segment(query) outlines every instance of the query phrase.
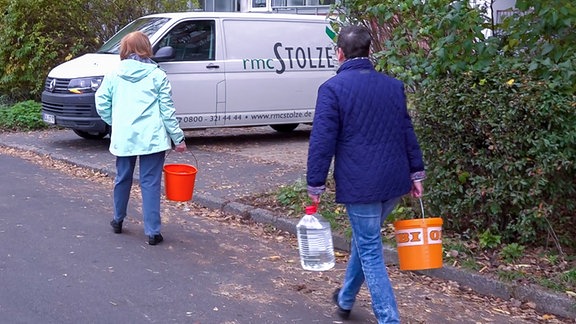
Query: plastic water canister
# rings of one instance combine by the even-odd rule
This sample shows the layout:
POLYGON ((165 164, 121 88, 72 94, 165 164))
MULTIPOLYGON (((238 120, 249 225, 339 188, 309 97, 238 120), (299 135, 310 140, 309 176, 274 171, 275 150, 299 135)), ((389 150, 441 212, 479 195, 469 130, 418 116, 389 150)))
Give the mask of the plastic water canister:
POLYGON ((304 215, 297 225, 297 235, 301 264, 304 270, 319 271, 324 271, 333 268, 335 264, 335 260, 332 237, 330 223, 318 213, 316 206, 308 206, 304 215))

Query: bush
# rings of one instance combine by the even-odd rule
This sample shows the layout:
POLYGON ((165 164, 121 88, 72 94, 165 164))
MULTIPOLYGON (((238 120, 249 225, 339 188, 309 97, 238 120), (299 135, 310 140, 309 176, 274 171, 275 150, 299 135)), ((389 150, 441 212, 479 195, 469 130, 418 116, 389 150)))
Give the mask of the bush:
POLYGON ((489 64, 496 53, 495 42, 486 40, 482 30, 487 28, 487 7, 472 6, 470 1, 436 0, 419 1, 403 0, 348 0, 337 4, 334 9, 334 29, 338 31, 339 25, 356 24, 364 25, 370 30, 372 38, 372 51, 376 69, 400 79, 411 89, 416 89, 419 85, 446 73, 452 73, 472 69, 483 69, 489 64))
POLYGON ((63 62, 96 49, 121 27, 140 16, 164 11, 179 11, 188 9, 188 0, 170 1, 157 1, 139 2, 137 6, 131 2, 117 0, 111 1, 93 1, 73 0, 63 1, 41 0, 0 0, 0 49, 0 92, 15 100, 38 99, 43 88, 45 79, 51 68, 63 62))
POLYGON ((38 102, 30 101, 27 101, 18 103, 11 107, 6 107, 0 108, 0 130, 33 130, 45 128, 48 126, 42 121, 41 114, 41 106, 38 102))
POLYGON ((56 62, 60 63, 67 56, 74 56, 95 45, 94 37, 86 39, 82 36, 91 36, 87 22, 91 19, 86 13, 88 8, 85 2, 77 0, 56 3, 46 0, 22 0, 16 1, 6 0, 0 2, 3 14, 0 18, 0 40, 3 45, 0 49, 0 65, 4 67, 0 74, 0 91, 16 100, 38 98, 48 71, 56 62))
POLYGON ((472 7, 470 1, 434 0, 430 1, 394 0, 350 0, 335 6, 334 28, 348 24, 361 24, 370 29, 373 41, 372 48, 376 68, 402 80, 413 95, 416 129, 427 160, 427 200, 433 214, 444 217, 446 228, 481 238, 482 232, 501 237, 503 242, 538 243, 544 245, 549 241, 575 246, 575 221, 573 217, 575 192, 576 130, 575 116, 576 66, 576 5, 573 0, 546 2, 518 0, 514 3, 519 12, 497 25, 487 15, 489 6, 472 7), (489 28, 495 36, 491 37, 483 34, 489 28))
POLYGON ((547 86, 545 82, 531 77, 525 69, 510 70, 496 65, 485 73, 473 72, 456 75, 450 75, 423 86, 413 99, 417 110, 416 127, 428 166, 428 188, 429 204, 437 214, 445 217, 447 227, 458 231, 471 227, 480 232, 484 229, 496 227, 505 242, 542 243, 542 237, 554 238, 558 234, 563 244, 575 244, 572 238, 576 233, 576 224, 573 214, 576 204, 573 198, 576 194, 576 116, 574 112, 576 97, 547 86))

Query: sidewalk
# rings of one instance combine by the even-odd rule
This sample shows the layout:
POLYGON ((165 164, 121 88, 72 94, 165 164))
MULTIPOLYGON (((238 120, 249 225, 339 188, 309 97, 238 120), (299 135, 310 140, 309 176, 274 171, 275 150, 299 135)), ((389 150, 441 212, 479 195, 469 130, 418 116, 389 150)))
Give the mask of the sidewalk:
MULTIPOLYGON (((295 223, 266 211, 235 202, 238 197, 274 189, 283 184, 289 184, 303 177, 304 170, 273 163, 257 163, 243 155, 202 150, 195 146, 196 138, 187 138, 189 143, 200 166, 194 193, 194 202, 208 208, 246 216, 257 222, 273 225, 280 229, 294 234, 295 223)), ((114 174, 113 157, 107 153, 108 140, 86 142, 68 130, 26 133, 0 134, 0 145, 47 154, 54 158, 64 160, 85 167, 98 170, 108 174, 114 174)), ((576 302, 569 297, 540 290, 535 287, 515 286, 488 279, 482 276, 465 272, 446 265, 441 269, 421 272, 430 276, 456 282, 462 286, 469 287, 478 293, 507 300, 511 298, 525 302, 530 301, 534 302, 538 311, 568 318, 576 319, 576 302)), ((168 157, 167 163, 195 163, 188 154, 171 153, 168 157)), ((397 256, 394 249, 388 248, 385 252, 387 261, 391 263, 397 262, 397 256)), ((336 237, 334 241, 337 249, 348 250, 348 243, 342 238, 336 237)))

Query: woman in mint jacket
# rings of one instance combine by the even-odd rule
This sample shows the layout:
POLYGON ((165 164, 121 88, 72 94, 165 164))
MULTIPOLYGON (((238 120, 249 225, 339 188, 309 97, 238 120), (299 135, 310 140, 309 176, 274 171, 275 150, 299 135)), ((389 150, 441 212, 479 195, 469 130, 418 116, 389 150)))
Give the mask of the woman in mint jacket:
POLYGON ((141 32, 134 32, 125 36, 121 41, 120 54, 121 62, 117 69, 105 77, 95 96, 96 108, 103 121, 110 125, 112 130, 109 150, 116 158, 116 167, 117 173, 114 185, 114 217, 110 223, 115 233, 121 233, 130 194, 136 160, 140 160, 140 183, 142 192, 144 231, 148 238, 148 244, 155 245, 163 241, 160 231, 161 227, 160 210, 161 180, 166 151, 170 149, 172 141, 178 153, 186 150, 185 137, 175 117, 175 110, 171 96, 171 87, 166 75, 150 58, 152 54, 151 44, 147 36, 141 32))

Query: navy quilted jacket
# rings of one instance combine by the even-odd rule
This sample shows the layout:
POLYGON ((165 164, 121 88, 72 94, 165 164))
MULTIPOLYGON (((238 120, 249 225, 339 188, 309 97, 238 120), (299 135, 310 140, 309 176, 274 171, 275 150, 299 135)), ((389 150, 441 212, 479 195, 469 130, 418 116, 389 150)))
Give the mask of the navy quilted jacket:
POLYGON ((334 176, 336 184, 336 202, 341 203, 370 203, 398 197, 408 193, 412 186, 411 174, 425 170, 421 151, 407 110, 403 83, 376 71, 368 58, 358 58, 349 60, 343 63, 335 76, 325 82, 319 88, 308 152, 307 180, 308 186, 317 187, 325 184, 332 159, 334 156, 334 176))

